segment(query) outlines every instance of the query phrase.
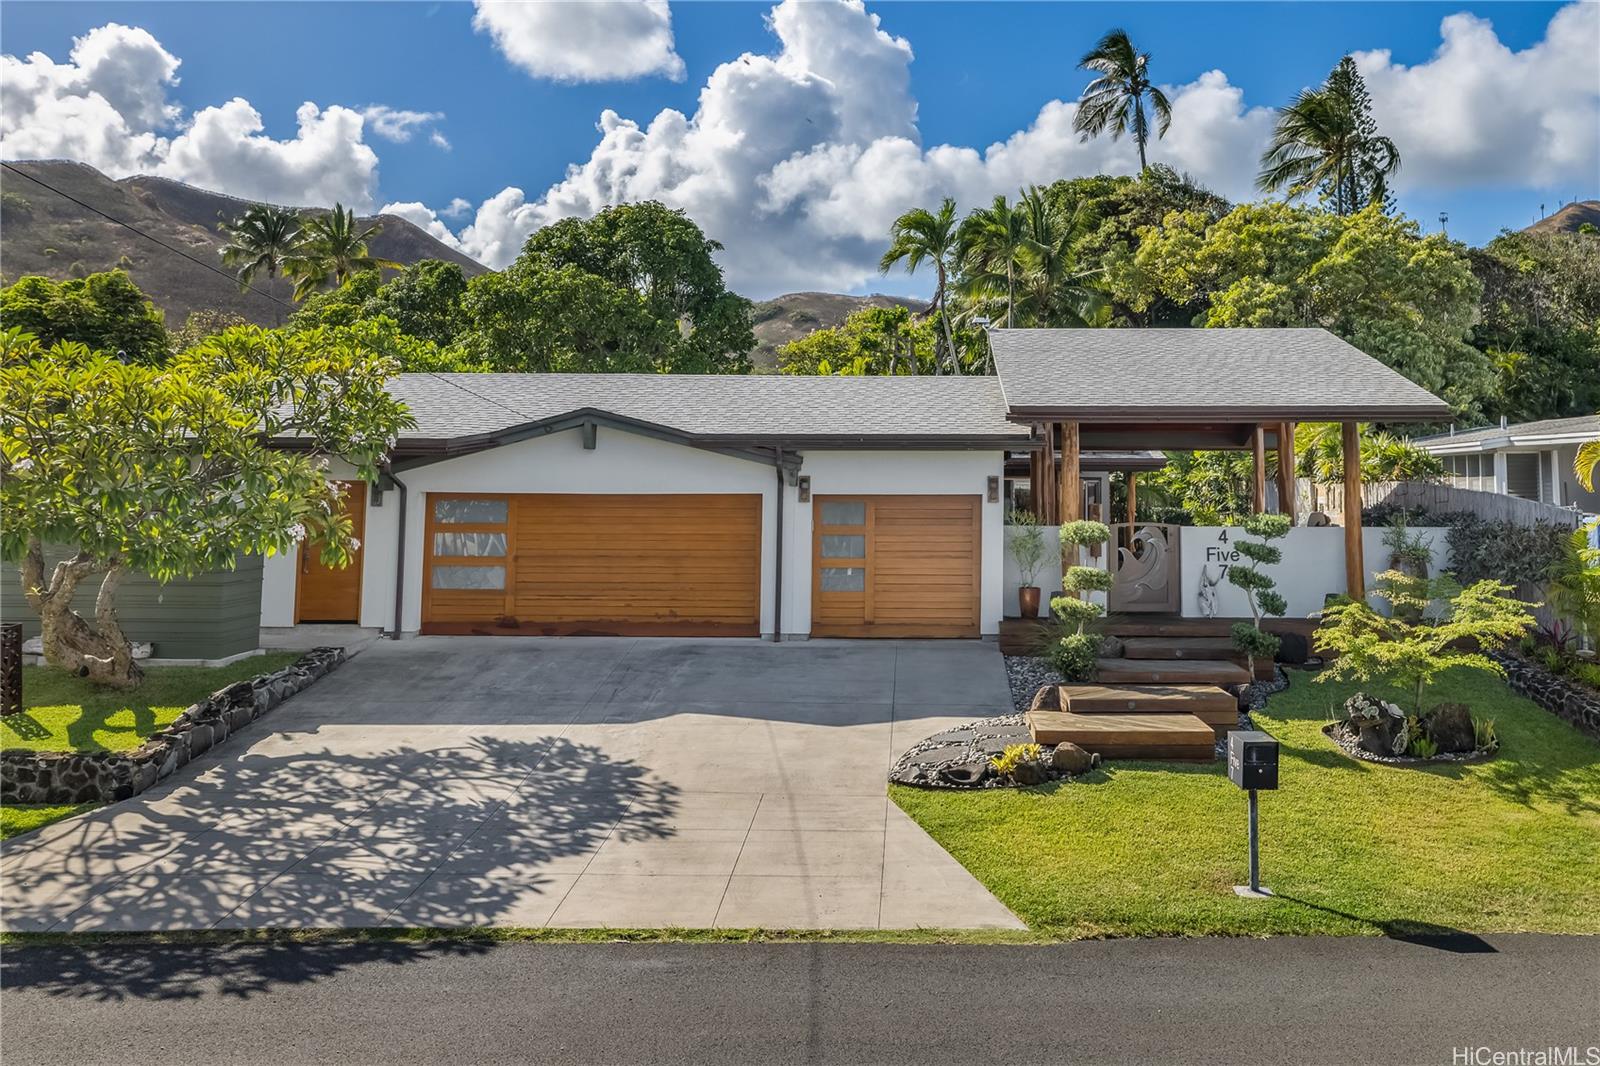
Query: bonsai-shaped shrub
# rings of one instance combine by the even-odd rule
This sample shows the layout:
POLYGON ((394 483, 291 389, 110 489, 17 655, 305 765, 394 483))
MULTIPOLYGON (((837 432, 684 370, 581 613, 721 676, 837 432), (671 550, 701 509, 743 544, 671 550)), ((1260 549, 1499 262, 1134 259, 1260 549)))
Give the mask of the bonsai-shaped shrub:
POLYGON ((1275 581, 1260 568, 1281 563, 1282 550, 1268 542, 1284 537, 1291 526, 1288 516, 1272 514, 1254 514, 1243 522, 1246 533, 1261 540, 1238 540, 1234 546, 1249 562, 1248 566, 1236 564, 1228 569, 1228 582, 1244 591, 1252 616, 1252 622, 1237 622, 1231 629, 1232 643, 1246 655, 1250 676, 1254 679, 1256 657, 1272 660, 1281 645, 1280 638, 1261 629, 1264 615, 1283 616, 1287 609, 1287 600, 1275 589, 1275 581))
POLYGON ((1092 681, 1099 642, 1097 635, 1086 632, 1087 624, 1102 616, 1105 608, 1085 597, 1084 593, 1109 591, 1112 583, 1112 573, 1098 567, 1083 564, 1085 550, 1109 541, 1110 532, 1107 526, 1099 522, 1080 520, 1064 524, 1060 530, 1060 538, 1068 564, 1062 581, 1064 596, 1054 597, 1051 602, 1052 611, 1060 621, 1062 633, 1045 655, 1054 668, 1069 682, 1092 681))
POLYGON ((1425 689, 1439 673, 1457 666, 1479 667, 1504 677, 1504 669, 1486 655, 1518 640, 1534 622, 1527 605, 1509 595, 1511 586, 1490 579, 1462 589, 1450 574, 1434 579, 1416 578, 1393 570, 1378 575, 1375 594, 1396 608, 1395 615, 1386 617, 1364 602, 1349 600, 1328 606, 1313 641, 1316 650, 1338 655, 1315 679, 1320 682, 1345 679, 1387 681, 1412 695, 1412 713, 1423 718, 1425 689), (1466 650, 1475 642, 1477 650, 1466 650))
POLYGON ((1007 548, 1018 567, 1021 587, 1035 587, 1047 552, 1047 546, 1043 528, 1031 512, 1024 510, 1012 510, 1007 517, 1007 548))

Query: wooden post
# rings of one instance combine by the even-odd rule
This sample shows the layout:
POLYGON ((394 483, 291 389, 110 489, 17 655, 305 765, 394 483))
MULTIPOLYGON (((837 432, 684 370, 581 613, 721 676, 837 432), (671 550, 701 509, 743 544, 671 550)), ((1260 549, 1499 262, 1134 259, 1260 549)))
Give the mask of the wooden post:
POLYGON ((1260 514, 1266 510, 1265 427, 1259 424, 1254 427, 1250 439, 1250 445, 1252 461, 1251 474, 1251 513, 1260 514))
POLYGON ((1344 422, 1342 426, 1342 455, 1344 482, 1344 523, 1345 559, 1348 597, 1355 600, 1365 600, 1365 571, 1362 538, 1362 484, 1358 427, 1356 422, 1344 422))
POLYGON ((1127 523, 1131 526, 1136 523, 1137 472, 1130 469, 1127 473, 1127 523))
POLYGON ((1041 480, 1041 495, 1042 503, 1040 519, 1041 524, 1050 525, 1058 524, 1058 513, 1056 503, 1056 460, 1054 423, 1043 423, 1045 447, 1042 457, 1041 480))
POLYGON ((1061 426, 1061 453, 1058 496, 1059 522, 1065 524, 1082 518, 1082 492, 1080 476, 1080 435, 1078 422, 1063 422, 1061 426))
POLYGON ((1281 422, 1278 428, 1278 474, 1279 512, 1289 517, 1291 525, 1296 523, 1295 468, 1295 422, 1281 422))
POLYGON ((1040 487, 1041 481, 1042 459, 1040 452, 1034 451, 1029 454, 1029 510, 1038 521, 1042 521, 1041 512, 1041 496, 1040 487))

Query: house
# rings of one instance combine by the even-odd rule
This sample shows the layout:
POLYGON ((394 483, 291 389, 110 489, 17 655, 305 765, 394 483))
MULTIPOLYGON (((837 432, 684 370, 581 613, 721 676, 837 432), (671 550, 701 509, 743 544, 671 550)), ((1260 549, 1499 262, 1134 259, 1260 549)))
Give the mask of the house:
MULTIPOLYGON (((396 443, 387 471, 376 485, 353 484, 346 498, 362 544, 352 567, 329 571, 304 549, 265 562, 261 610, 264 628, 315 622, 356 623, 393 634, 641 634, 813 637, 976 637, 996 634, 1007 605, 1004 540, 1008 471, 1054 523, 1105 510, 1091 491, 1111 464, 1148 465, 1151 449, 1243 448, 1258 456, 1258 505, 1265 507, 1265 449, 1291 447, 1294 420, 1345 421, 1353 449, 1356 421, 1439 421, 1449 414, 1443 402, 1324 330, 991 330, 997 377, 844 377, 406 373, 391 386, 418 423, 396 443)), ((1365 576, 1359 531, 1343 535, 1351 588, 1365 576)))
POLYGON ((1600 438, 1600 414, 1507 425, 1504 419, 1496 426, 1447 433, 1418 439, 1415 444, 1441 458, 1451 483, 1463 488, 1502 494, 1576 509, 1589 514, 1600 513, 1600 491, 1586 491, 1575 477, 1574 462, 1579 445, 1600 438))

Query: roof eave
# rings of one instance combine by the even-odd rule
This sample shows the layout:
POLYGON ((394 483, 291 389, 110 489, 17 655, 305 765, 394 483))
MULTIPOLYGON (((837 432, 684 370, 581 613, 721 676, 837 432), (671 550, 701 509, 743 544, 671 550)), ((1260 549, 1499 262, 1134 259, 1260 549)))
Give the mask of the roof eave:
POLYGON ((1396 422, 1432 422, 1448 419, 1452 413, 1447 404, 1396 405, 1379 408, 1302 405, 1275 407, 1180 405, 1163 406, 1137 405, 1097 405, 1090 407, 1047 405, 1008 407, 1008 420, 1029 423, 1044 420, 1108 423, 1224 422, 1254 424, 1284 421, 1309 422, 1360 421, 1387 423, 1396 422))

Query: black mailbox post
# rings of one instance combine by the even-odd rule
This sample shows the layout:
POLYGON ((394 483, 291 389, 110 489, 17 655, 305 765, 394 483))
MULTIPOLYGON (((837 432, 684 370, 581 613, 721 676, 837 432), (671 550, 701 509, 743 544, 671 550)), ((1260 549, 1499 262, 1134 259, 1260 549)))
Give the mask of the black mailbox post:
POLYGON ((1278 742, 1268 734, 1254 730, 1238 730, 1228 733, 1228 774, 1231 781, 1248 792, 1249 870, 1249 886, 1235 886, 1236 893, 1247 898, 1266 898, 1272 893, 1260 885, 1259 874, 1258 789, 1274 790, 1278 788, 1278 742))

